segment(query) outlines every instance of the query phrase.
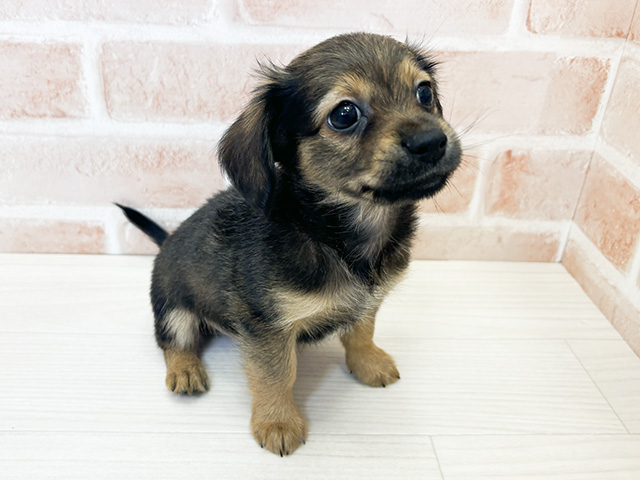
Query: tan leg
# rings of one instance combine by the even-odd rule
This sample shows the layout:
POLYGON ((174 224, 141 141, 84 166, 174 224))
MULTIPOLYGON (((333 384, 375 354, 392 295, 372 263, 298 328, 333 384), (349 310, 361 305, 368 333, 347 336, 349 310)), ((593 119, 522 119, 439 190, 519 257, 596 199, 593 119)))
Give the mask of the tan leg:
POLYGON ((245 358, 245 367, 253 400, 252 407, 251 427, 255 440, 264 448, 281 456, 293 453, 306 439, 307 432, 306 423, 294 401, 292 389, 296 376, 296 343, 294 337, 283 342, 273 341, 266 345, 244 345, 243 350, 245 358))
POLYGON ((164 354, 167 368, 166 385, 173 393, 181 393, 189 395, 207 391, 209 387, 209 380, 206 372, 199 358, 195 349, 183 350, 174 348, 164 349, 164 354))
POLYGON ((359 380, 368 385, 376 387, 384 387, 395 382, 400 379, 399 373, 391 356, 375 345, 373 341, 375 318, 376 310, 352 327, 351 330, 341 335, 341 341, 345 349, 347 367, 359 380))
POLYGON ((156 321, 156 333, 160 346, 163 350, 167 368, 166 385, 174 393, 191 395, 208 390, 209 385, 208 377, 198 355, 198 346, 202 339, 199 329, 200 319, 190 311, 183 309, 172 309, 165 315, 156 321))

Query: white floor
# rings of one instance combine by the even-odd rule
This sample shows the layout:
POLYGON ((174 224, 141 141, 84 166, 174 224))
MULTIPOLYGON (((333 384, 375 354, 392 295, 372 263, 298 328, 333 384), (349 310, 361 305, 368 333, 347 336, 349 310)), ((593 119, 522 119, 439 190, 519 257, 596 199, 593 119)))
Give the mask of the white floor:
POLYGON ((415 262, 407 279, 386 302, 378 317, 376 342, 394 356, 403 379, 383 390, 363 386, 347 373, 339 341, 332 340, 301 350, 296 395, 298 404, 309 421, 309 441, 289 458, 280 458, 258 447, 249 432, 249 397, 237 350, 229 338, 216 338, 204 354, 212 385, 211 392, 199 397, 178 397, 165 390, 163 357, 154 343, 147 291, 152 257, 0 255, 0 479, 185 479, 461 479, 640 479, 640 361, 560 264, 458 262, 415 262))

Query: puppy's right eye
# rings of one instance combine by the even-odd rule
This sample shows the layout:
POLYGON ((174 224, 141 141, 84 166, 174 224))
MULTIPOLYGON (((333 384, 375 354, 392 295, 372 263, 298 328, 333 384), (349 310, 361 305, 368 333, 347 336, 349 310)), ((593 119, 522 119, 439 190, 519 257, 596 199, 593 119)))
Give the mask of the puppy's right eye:
POLYGON ((354 103, 347 101, 342 101, 338 106, 333 109, 329 115, 328 120, 329 125, 334 129, 340 131, 346 130, 355 125, 360 118, 361 114, 359 108, 354 103))

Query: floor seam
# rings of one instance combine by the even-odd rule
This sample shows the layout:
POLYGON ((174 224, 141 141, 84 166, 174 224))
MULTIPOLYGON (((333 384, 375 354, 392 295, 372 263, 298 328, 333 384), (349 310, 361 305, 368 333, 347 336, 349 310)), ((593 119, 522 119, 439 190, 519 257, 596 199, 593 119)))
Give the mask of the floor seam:
POLYGON ((433 436, 429 435, 429 437, 434 455, 438 466, 438 469, 440 473, 442 480, 446 480, 441 465, 434 441, 433 436))
POLYGON ((631 432, 616 410, 611 404, 609 400, 584 364, 572 347, 569 341, 565 339, 565 342, 568 347, 573 355, 579 363, 594 385, 609 407, 616 416, 623 427, 630 436, 631 432))

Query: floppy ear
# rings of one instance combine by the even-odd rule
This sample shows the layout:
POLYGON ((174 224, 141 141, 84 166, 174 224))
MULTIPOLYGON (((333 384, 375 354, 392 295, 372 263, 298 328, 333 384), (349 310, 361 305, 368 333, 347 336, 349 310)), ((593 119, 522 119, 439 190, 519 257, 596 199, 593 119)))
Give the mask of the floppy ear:
POLYGON ((264 84, 256 90, 253 100, 226 132, 221 139, 219 147, 219 156, 220 164, 234 185, 251 205, 269 215, 276 189, 278 168, 274 156, 273 134, 277 128, 275 124, 280 118, 280 107, 287 92, 284 72, 271 68, 263 68, 264 84))

